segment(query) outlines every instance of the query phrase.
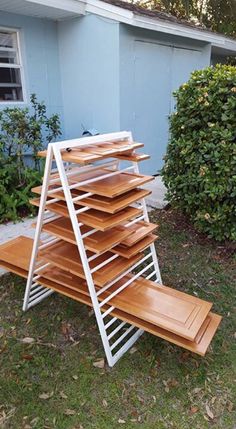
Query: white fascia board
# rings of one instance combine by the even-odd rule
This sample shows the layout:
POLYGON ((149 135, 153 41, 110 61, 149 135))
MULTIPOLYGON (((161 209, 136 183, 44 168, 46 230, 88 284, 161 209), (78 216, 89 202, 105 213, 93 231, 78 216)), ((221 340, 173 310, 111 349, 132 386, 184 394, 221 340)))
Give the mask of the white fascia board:
POLYGON ((28 4, 29 3, 33 3, 39 5, 45 6, 57 9, 57 10, 61 10, 72 13, 76 15, 86 14, 85 13, 85 1, 81 0, 30 0, 26 0, 28 4))
POLYGON ((211 43, 211 45, 224 50, 226 49, 232 51, 232 53, 236 53, 236 41, 226 37, 203 30, 198 30, 193 27, 174 23, 146 16, 136 14, 132 11, 98 0, 87 0, 86 5, 86 12, 92 13, 130 25, 151 30, 197 40, 208 43, 211 43))

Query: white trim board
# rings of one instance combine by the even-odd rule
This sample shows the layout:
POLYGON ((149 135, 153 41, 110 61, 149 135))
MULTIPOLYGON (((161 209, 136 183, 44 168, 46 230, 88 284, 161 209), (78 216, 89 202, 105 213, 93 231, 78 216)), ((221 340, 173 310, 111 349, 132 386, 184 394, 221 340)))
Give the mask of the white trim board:
POLYGON ((232 53, 236 53, 236 40, 234 40, 219 34, 205 30, 199 30, 187 25, 169 22, 160 19, 136 14, 135 12, 98 0, 87 0, 85 9, 87 13, 92 13, 111 19, 133 26, 169 34, 201 41, 212 44, 212 46, 226 50, 232 51, 232 53))

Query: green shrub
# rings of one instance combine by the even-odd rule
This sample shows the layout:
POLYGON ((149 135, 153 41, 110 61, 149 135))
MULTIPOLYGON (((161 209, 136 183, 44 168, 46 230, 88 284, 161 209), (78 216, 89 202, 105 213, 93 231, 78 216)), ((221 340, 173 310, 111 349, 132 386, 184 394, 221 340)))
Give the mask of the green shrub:
POLYGON ((164 181, 168 191, 167 196, 169 201, 189 215, 197 228, 218 240, 230 239, 236 241, 236 67, 221 65, 214 67, 209 67, 203 70, 193 72, 188 82, 182 85, 174 94, 177 100, 176 111, 170 118, 170 126, 171 136, 165 159, 165 164, 162 172, 164 181))
POLYGON ((40 165, 40 160, 37 155, 38 150, 42 149, 45 142, 49 143, 61 134, 60 127, 60 123, 58 115, 46 116, 46 108, 44 103, 39 103, 34 93, 31 96, 31 108, 7 108, 0 111, 0 222, 8 220, 15 220, 19 217, 34 212, 34 207, 29 204, 29 198, 32 197, 31 188, 39 184, 41 180, 42 173, 42 169, 40 165), (30 153, 35 168, 26 165, 26 155, 30 153))

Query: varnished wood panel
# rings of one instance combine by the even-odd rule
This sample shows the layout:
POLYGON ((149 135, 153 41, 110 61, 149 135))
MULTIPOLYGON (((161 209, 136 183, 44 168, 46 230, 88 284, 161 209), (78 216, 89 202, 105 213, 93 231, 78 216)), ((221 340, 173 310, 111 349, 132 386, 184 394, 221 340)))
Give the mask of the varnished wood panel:
MULTIPOLYGON (((130 191, 122 195, 112 198, 105 197, 105 196, 96 195, 80 200, 77 204, 75 201, 75 205, 85 206, 109 213, 113 214, 125 208, 131 204, 151 194, 151 191, 143 189, 138 188, 130 191)), ((56 191, 50 194, 50 198, 57 198, 63 201, 65 201, 64 191, 56 191)), ((86 193, 75 189, 71 191, 72 198, 80 196, 86 193)), ((31 189, 33 193, 41 194, 42 186, 39 186, 31 189)), ((49 187, 49 190, 53 190, 53 187, 59 187, 56 185, 49 187)))
POLYGON ((132 154, 127 154, 117 155, 114 157, 120 160, 125 160, 135 162, 140 162, 145 160, 150 159, 150 155, 138 153, 133 152, 132 154))
MULTIPOLYGON (((104 231, 99 231, 84 239, 84 243, 86 248, 96 253, 100 253, 109 250, 126 258, 133 256, 147 247, 158 238, 156 235, 149 233, 131 246, 124 245, 123 243, 131 234, 134 240, 134 230, 132 225, 126 228, 122 226, 117 226, 117 227, 104 231)), ((43 227, 43 231, 50 233, 64 240, 73 244, 77 244, 75 238, 70 219, 63 217, 47 223, 43 227)), ((82 235, 92 229, 90 227, 82 226, 81 230, 82 235)), ((136 227, 138 231, 139 226, 137 222, 136 227)))
MULTIPOLYGON (((165 286, 159 285, 149 280, 141 278, 135 281, 110 301, 110 304, 135 316, 168 330, 189 340, 193 340, 196 336, 200 328, 211 308, 212 304, 194 297, 165 286)), ((85 278, 83 269, 77 247, 64 242, 58 242, 40 252, 40 257, 71 273, 83 278, 85 278)), ((119 257, 106 265, 93 274, 93 278, 96 285, 103 286, 114 279, 141 258, 141 254, 127 259, 119 257)), ((116 283, 107 291, 102 294, 104 298, 121 286, 130 277, 126 277, 116 283)), ((89 264, 91 268, 111 257, 111 252, 100 256, 89 264)))
POLYGON ((129 235, 126 239, 121 242, 125 246, 132 246, 136 244, 136 243, 144 238, 149 234, 155 231, 158 226, 159 225, 154 224, 144 221, 140 221, 128 227, 131 232, 132 230, 132 234, 129 235))
MULTIPOLYGON (((99 144, 86 146, 82 147, 74 148, 69 151, 63 151, 61 152, 63 160, 69 162, 84 164, 95 161, 100 160, 104 158, 111 157, 115 156, 116 154, 125 153, 132 153, 133 150, 144 146, 143 143, 131 142, 123 140, 113 142, 104 142, 99 144)), ((40 151, 37 156, 45 157, 48 151, 40 151)))
MULTIPOLYGON (((142 214, 142 210, 132 207, 126 207, 126 208, 114 214, 111 214, 96 210, 92 209, 78 215, 78 221, 84 223, 84 224, 97 229, 101 231, 105 231, 109 229, 119 225, 130 219, 134 218, 142 214)), ((62 216, 69 217, 67 206, 65 201, 58 201, 47 206, 48 210, 56 213, 62 216)), ((35 198, 30 200, 31 205, 39 206, 40 202, 40 198, 35 198)))
MULTIPOLYGON (((78 250, 76 246, 62 241, 60 241, 39 252, 40 258, 53 263, 54 265, 80 277, 85 279, 85 276, 82 264, 78 250)), ((142 258, 143 254, 138 254, 129 259, 123 258, 119 256, 92 274, 95 284, 99 286, 103 286, 113 280, 142 258)), ((94 260, 90 262, 90 267, 91 269, 109 259, 114 254, 108 252, 99 256, 94 260)), ((87 253, 88 257, 94 255, 88 251, 87 253)))
MULTIPOLYGON (((121 226, 118 226, 103 232, 98 231, 83 239, 86 249, 87 249, 98 254, 109 250, 116 245, 120 243, 123 239, 127 238, 130 234, 129 229, 121 226)), ((50 233, 64 240, 73 244, 77 244, 75 238, 70 219, 63 217, 47 223, 43 227, 43 231, 50 233)), ((83 234, 91 230, 92 228, 85 226, 81 226, 81 233, 83 234)))
MULTIPOLYGON (((111 299, 110 304, 128 313, 168 330, 189 340, 194 340, 200 328, 207 316, 212 306, 212 304, 198 298, 160 284, 141 278, 136 280, 118 294, 115 298, 111 299)), ((121 286, 131 276, 127 276, 109 288, 109 293, 111 293, 121 286)), ((103 293, 104 298, 108 296, 108 291, 103 293)))
MULTIPOLYGON (((221 316, 211 313, 209 313, 198 332, 195 341, 190 341, 159 327, 138 318, 118 309, 114 309, 111 315, 134 325, 150 333, 166 340, 186 349, 203 356, 206 352, 209 345, 216 331, 221 320, 221 316)), ((85 281, 81 280, 74 276, 55 267, 52 269, 47 269, 48 273, 44 273, 48 278, 42 277, 38 280, 41 284, 73 299, 86 304, 92 306, 85 281), (57 278, 67 286, 63 286, 55 281, 57 278)), ((7 262, 0 260, 0 266, 25 278, 27 277, 28 272, 21 268, 7 262)), ((104 311, 108 308, 104 306, 102 310, 104 311)))
POLYGON ((125 172, 121 172, 113 176, 98 180, 98 181, 85 185, 79 185, 78 188, 84 191, 112 198, 125 193, 130 190, 149 182, 155 178, 152 176, 146 176, 139 174, 125 172))
POLYGON ((0 260, 0 267, 3 268, 9 272, 19 275, 19 276, 27 279, 28 275, 28 271, 20 268, 13 264, 10 264, 2 260, 0 260))
POLYGON ((150 234, 132 246, 128 247, 123 245, 124 244, 120 244, 116 246, 112 249, 110 250, 114 253, 116 253, 124 257, 129 258, 135 255, 139 252, 141 252, 149 246, 158 238, 155 234, 150 234))
MULTIPOLYGON (((111 313, 111 317, 116 317, 150 333, 154 335, 200 355, 204 356, 211 341, 218 327, 222 317, 210 312, 207 317, 205 322, 202 325, 197 336, 197 341, 190 341, 164 329, 136 317, 118 309, 114 309, 111 313)), ((92 307, 92 305, 85 282, 76 282, 72 277, 70 280, 66 279, 66 284, 70 283, 71 287, 63 286, 53 281, 53 276, 48 275, 52 278, 50 279, 43 277, 39 279, 41 284, 73 299, 88 305, 92 307)), ((106 311, 108 307, 104 306, 101 311, 106 311)), ((60 273, 55 276, 60 277, 60 273)))
POLYGON ((11 264, 18 268, 25 270, 28 270, 32 249, 33 243, 33 239, 23 236, 19 236, 16 238, 8 241, 0 245, 0 259, 7 263, 11 264))

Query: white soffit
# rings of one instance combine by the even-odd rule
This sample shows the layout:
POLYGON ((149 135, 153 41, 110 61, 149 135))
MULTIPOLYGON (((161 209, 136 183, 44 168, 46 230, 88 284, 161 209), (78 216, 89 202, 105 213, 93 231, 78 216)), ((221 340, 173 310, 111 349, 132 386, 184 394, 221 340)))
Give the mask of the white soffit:
POLYGON ((60 20, 69 18, 74 17, 85 14, 85 4, 83 1, 71 0, 0 0, 0 16, 2 11, 12 13, 20 14, 40 18, 45 18, 55 20, 60 20))

